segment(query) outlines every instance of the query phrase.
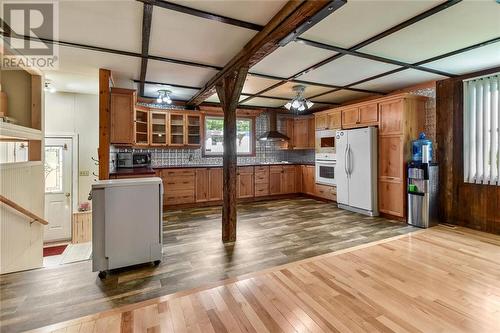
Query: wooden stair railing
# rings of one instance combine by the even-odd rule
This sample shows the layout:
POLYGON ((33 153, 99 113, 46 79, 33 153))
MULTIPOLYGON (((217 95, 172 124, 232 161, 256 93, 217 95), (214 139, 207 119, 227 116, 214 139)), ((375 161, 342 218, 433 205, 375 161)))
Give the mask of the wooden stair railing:
POLYGON ((48 225, 47 221, 28 210, 19 205, 3 196, 4 195, 0 195, 0 202, 1 202, 9 206, 34 220, 31 222, 35 221, 43 225, 48 225))

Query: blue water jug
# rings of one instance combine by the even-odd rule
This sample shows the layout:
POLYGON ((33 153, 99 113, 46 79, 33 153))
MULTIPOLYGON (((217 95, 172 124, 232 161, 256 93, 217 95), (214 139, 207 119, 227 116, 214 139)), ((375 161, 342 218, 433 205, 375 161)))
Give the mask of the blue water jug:
POLYGON ((433 150, 432 147, 432 141, 428 139, 426 139, 425 132, 424 134, 423 132, 419 134, 419 138, 418 139, 413 141, 412 144, 412 160, 414 161, 418 161, 418 162, 422 161, 422 146, 427 145, 429 146, 429 161, 432 161, 433 150))

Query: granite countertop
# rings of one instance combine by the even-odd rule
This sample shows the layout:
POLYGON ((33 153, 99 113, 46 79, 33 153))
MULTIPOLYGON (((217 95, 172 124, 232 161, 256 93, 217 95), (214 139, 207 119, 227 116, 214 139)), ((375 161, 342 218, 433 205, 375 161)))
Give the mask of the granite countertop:
MULTIPOLYGON (((223 165, 205 164, 190 164, 186 165, 176 165, 160 166, 156 166, 152 168, 154 169, 167 169, 190 168, 221 168, 222 166, 223 165)), ((310 165, 314 166, 316 164, 313 162, 289 162, 287 163, 283 162, 261 163, 255 162, 257 163, 250 163, 238 164, 237 166, 241 167, 252 166, 263 166, 284 165, 310 165)))
POLYGON ((110 172, 110 175, 120 175, 124 176, 133 175, 149 175, 149 174, 153 175, 155 174, 155 170, 153 168, 149 167, 140 167, 136 168, 118 168, 116 169, 112 172, 110 172))
MULTIPOLYGON (((129 168, 118 168, 114 171, 109 174, 112 175, 120 175, 124 176, 133 175, 155 175, 155 169, 168 169, 191 168, 221 168, 223 165, 205 164, 190 164, 188 165, 179 165, 157 166, 151 167, 129 168)), ((261 163, 255 163, 237 164, 242 167, 249 166, 262 166, 285 165, 310 165, 314 166, 316 164, 313 162, 289 162, 287 163, 283 162, 261 163)))

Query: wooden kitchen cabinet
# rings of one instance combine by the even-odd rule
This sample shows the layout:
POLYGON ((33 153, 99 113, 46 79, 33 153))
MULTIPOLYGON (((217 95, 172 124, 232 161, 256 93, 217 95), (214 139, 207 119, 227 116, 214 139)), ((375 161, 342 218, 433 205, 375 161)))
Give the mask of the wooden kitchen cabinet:
POLYGON ((205 202, 209 200, 210 179, 209 170, 208 168, 198 168, 195 170, 196 184, 195 190, 196 198, 196 202, 205 202))
POLYGON ((161 177, 163 181, 164 189, 164 205, 171 205, 191 203, 195 203, 195 177, 196 179, 195 169, 188 168, 184 169, 165 169, 161 171, 161 177))
POLYGON ((312 149, 316 148, 315 147, 315 136, 316 132, 315 125, 315 119, 314 117, 310 117, 308 120, 308 147, 312 149))
POLYGON ((379 129, 380 135, 386 135, 403 134, 403 118, 405 111, 405 99, 398 99, 385 102, 381 102, 379 105, 380 111, 380 124, 379 129))
POLYGON ((185 139, 186 134, 185 127, 185 114, 181 113, 169 113, 169 121, 170 131, 169 146, 181 146, 185 145, 186 140, 185 139))
POLYGON ((318 130, 323 130, 328 128, 328 123, 327 114, 326 114, 322 113, 324 114, 319 114, 315 115, 315 129, 318 130))
POLYGON ((406 217, 406 198, 405 183, 398 181, 385 180, 379 179, 379 211, 384 213, 399 217, 406 217))
POLYGON ((359 124, 359 108, 355 107, 357 108, 345 109, 347 110, 342 110, 342 125, 344 128, 355 127, 359 124))
POLYGON ((281 193, 283 194, 287 194, 296 193, 296 167, 292 165, 293 166, 282 166, 283 172, 282 170, 281 187, 281 193))
POLYGON ((188 114, 186 116, 186 125, 185 123, 186 129, 185 128, 186 136, 186 140, 185 144, 188 146, 200 146, 201 144, 201 119, 200 115, 196 115, 188 114))
POLYGON ((254 181, 254 166, 248 167, 238 167, 237 176, 237 198, 249 198, 254 197, 255 184, 254 181))
POLYGON ((295 119, 293 122, 293 148, 298 149, 310 148, 309 147, 309 134, 308 136, 309 129, 308 122, 309 124, 309 119, 305 118, 306 119, 295 119))
POLYGON ((134 115, 135 117, 134 109, 136 97, 135 90, 118 88, 111 88, 110 105, 110 142, 113 144, 134 144, 134 115))
POLYGON ((269 166, 255 166, 254 171, 255 169, 255 188, 254 192, 256 197, 266 196, 269 195, 269 166))
POLYGON ((404 172, 403 151, 403 146, 404 142, 402 137, 398 135, 394 135, 390 136, 379 136, 379 177, 382 179, 386 179, 403 181, 404 172))
POLYGON ((168 113, 164 112, 150 111, 149 114, 149 134, 150 136, 149 141, 151 146, 163 146, 167 145, 168 139, 168 113))
POLYGON ((319 184, 314 184, 314 195, 321 198, 329 200, 336 201, 336 187, 319 184))
POLYGON ((270 195, 274 195, 281 194, 281 183, 283 170, 281 166, 270 166, 269 179, 269 193, 270 195))
POLYGON ((377 125, 378 121, 378 106, 377 102, 372 104, 364 105, 360 107, 359 108, 359 118, 360 124, 365 125, 377 125))
POLYGON ((315 191, 315 166, 304 165, 300 168, 302 168, 302 192, 310 195, 314 195, 315 191))
POLYGON ((218 201, 223 199, 223 169, 221 168, 209 168, 209 196, 208 200, 211 201, 218 201))
POLYGON ((340 129, 342 126, 342 113, 338 111, 333 111, 327 114, 327 129, 340 129))

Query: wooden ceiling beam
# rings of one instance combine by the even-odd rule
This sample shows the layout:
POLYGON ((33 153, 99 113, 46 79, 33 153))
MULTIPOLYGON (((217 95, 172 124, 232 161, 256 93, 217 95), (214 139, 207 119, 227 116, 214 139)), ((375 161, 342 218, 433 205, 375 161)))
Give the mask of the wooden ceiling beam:
POLYGON ((153 9, 153 5, 144 2, 143 9, 142 36, 141 64, 140 75, 140 80, 139 93, 141 96, 144 95, 144 82, 146 79, 148 61, 149 47, 151 28, 153 9))
POLYGON ((258 31, 262 30, 263 26, 249 22, 244 21, 220 15, 208 12, 166 1, 158 0, 137 0, 140 2, 160 7, 166 9, 186 14, 219 22, 251 30, 258 31))
MULTIPOLYGON (((325 6, 330 5, 331 1, 320 0, 314 1, 301 1, 291 0, 276 14, 264 28, 251 39, 235 57, 226 64, 226 66, 207 82, 203 89, 190 100, 188 104, 198 105, 214 93, 216 84, 228 74, 242 66, 251 67, 273 51, 279 46, 279 42, 297 29, 303 24, 307 24, 308 20, 325 7, 325 6)), ((345 0, 336 0, 340 2, 345 0)))

